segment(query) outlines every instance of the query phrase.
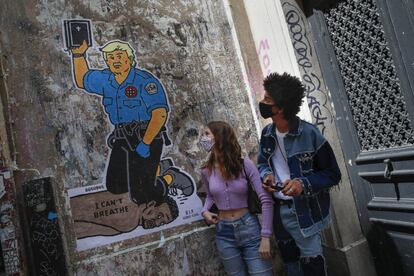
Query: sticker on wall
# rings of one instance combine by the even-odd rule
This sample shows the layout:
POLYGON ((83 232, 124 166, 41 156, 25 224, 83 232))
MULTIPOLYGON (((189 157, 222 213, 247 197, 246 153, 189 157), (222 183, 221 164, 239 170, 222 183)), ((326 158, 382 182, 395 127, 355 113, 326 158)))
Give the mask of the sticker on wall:
POLYGON ((110 41, 99 48, 107 68, 93 69, 89 67, 87 50, 92 46, 91 20, 64 20, 64 33, 66 50, 72 60, 73 81, 80 90, 102 98, 102 106, 113 128, 107 137, 107 145, 110 151, 104 174, 104 184, 68 190, 77 241, 77 250, 83 250, 142 235, 201 219, 200 212, 202 207, 201 201, 196 194, 194 180, 190 175, 175 165, 172 159, 163 155, 163 148, 172 144, 167 132, 166 124, 171 107, 161 81, 148 71, 136 67, 135 52, 128 42, 117 40, 110 41))

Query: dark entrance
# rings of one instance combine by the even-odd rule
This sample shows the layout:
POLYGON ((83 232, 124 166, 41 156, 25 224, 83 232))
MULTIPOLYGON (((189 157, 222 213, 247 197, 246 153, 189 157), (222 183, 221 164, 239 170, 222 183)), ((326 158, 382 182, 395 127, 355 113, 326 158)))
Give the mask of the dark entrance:
POLYGON ((414 90, 414 0, 344 0, 328 9, 313 12, 308 18, 316 40, 315 45, 325 81, 331 93, 337 115, 339 130, 355 197, 357 201, 362 228, 370 244, 379 275, 414 275, 414 90))

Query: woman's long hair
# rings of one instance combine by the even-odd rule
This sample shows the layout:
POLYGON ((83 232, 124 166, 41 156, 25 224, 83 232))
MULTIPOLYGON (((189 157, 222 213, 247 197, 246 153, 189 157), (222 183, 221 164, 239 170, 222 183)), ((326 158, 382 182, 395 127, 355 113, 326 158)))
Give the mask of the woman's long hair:
POLYGON ((213 121, 207 124, 207 126, 211 131, 214 136, 214 145, 208 160, 202 167, 204 168, 208 168, 210 174, 216 163, 222 176, 226 180, 230 179, 234 177, 236 178, 239 176, 242 169, 241 148, 239 144, 235 133, 232 127, 228 123, 221 121, 213 121))

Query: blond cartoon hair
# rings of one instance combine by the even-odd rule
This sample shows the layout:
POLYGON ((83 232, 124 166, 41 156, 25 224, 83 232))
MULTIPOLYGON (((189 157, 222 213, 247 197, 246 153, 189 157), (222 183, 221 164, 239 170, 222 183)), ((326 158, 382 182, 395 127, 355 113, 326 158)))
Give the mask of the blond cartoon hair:
POLYGON ((129 44, 129 43, 117 40, 109 42, 100 49, 106 62, 107 58, 107 54, 112 52, 116 50, 126 51, 128 57, 130 58, 132 62, 132 66, 135 66, 136 63, 135 60, 134 50, 132 48, 129 44))

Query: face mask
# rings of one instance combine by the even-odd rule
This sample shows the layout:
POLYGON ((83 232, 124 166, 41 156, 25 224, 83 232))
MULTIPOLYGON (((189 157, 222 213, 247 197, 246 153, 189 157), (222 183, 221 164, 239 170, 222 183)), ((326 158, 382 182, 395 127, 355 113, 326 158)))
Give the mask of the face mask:
POLYGON ((200 137, 200 143, 204 150, 208 152, 211 151, 212 148, 214 144, 214 140, 213 139, 208 137, 204 135, 200 137))
POLYGON ((259 102, 259 109, 261 116, 265 119, 272 117, 274 115, 272 111, 272 107, 275 105, 264 104, 266 103, 259 102))

